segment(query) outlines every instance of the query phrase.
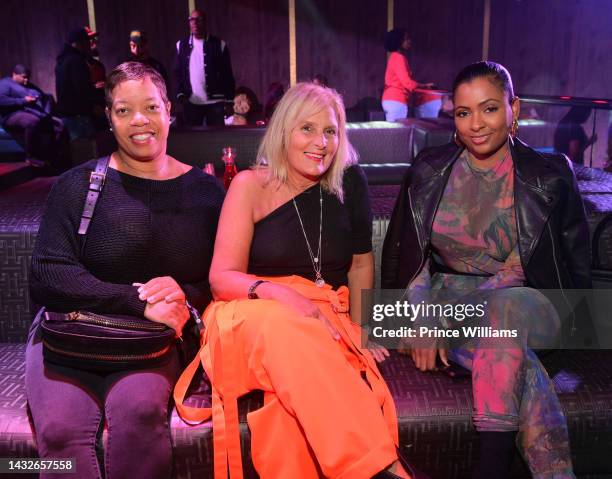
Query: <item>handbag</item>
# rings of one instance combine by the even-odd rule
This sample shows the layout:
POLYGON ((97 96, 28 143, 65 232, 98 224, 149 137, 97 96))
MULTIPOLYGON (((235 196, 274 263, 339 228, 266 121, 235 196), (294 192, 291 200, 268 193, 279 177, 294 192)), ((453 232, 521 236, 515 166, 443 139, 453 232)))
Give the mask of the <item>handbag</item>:
MULTIPOLYGON (((63 313, 45 311, 41 314, 40 328, 43 346, 43 356, 46 361, 60 365, 95 371, 118 371, 128 369, 149 368, 162 365, 170 359, 175 341, 175 331, 163 324, 154 322, 142 317, 112 314, 102 314, 85 311, 78 311, 63 313)), ((110 158, 108 156, 100 158, 90 176, 89 189, 81 218, 78 234, 84 237, 87 232, 98 198, 103 186, 110 158)))
POLYGON ((144 318, 122 315, 98 314, 85 311, 77 311, 69 313, 59 313, 46 311, 42 314, 40 326, 43 344, 43 356, 46 361, 64 366, 95 371, 104 371, 108 372, 129 369, 151 368, 163 365, 170 359, 175 339, 175 331, 163 324, 154 322, 144 318))

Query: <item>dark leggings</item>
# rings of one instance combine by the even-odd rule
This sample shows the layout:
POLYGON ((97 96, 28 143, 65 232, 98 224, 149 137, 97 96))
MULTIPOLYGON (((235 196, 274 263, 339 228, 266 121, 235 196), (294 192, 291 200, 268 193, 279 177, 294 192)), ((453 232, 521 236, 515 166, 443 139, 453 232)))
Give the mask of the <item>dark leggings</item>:
MULTIPOLYGON (((130 478, 157 479, 170 478, 172 469, 172 448, 168 417, 169 397, 179 373, 178 354, 165 366, 154 369, 101 374, 48 364, 43 361, 41 341, 37 319, 32 326, 26 352, 26 392, 34 423, 39 455, 43 458, 74 458, 76 462, 76 477, 89 478, 102 478, 96 448, 104 422, 108 429, 108 438, 104 458, 105 475, 107 479, 130 478)), ((41 478, 57 476, 41 474, 41 478)))
POLYGON ((34 158, 63 166, 70 166, 64 163, 67 161, 68 138, 63 126, 59 121, 55 121, 49 116, 43 118, 30 112, 22 111, 17 111, 8 116, 3 122, 3 126, 10 134, 14 136, 24 149, 27 158, 34 158))

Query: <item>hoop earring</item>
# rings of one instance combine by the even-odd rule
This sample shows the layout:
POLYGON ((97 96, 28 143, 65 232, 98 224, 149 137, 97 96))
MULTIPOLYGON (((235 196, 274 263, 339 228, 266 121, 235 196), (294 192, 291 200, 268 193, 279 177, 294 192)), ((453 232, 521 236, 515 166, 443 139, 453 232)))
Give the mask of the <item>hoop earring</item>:
POLYGON ((455 130, 453 134, 453 140, 455 144, 459 147, 464 147, 464 145, 459 138, 457 134, 457 130, 455 130))
POLYGON ((518 120, 515 118, 512 123, 512 125, 510 131, 510 136, 515 137, 516 137, 518 132, 519 126, 518 120))

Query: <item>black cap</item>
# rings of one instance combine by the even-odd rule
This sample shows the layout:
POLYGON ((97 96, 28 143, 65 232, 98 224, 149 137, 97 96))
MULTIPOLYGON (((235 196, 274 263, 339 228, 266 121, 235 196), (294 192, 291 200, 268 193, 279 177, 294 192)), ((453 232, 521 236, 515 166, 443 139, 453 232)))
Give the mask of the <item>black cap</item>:
POLYGON ((131 41, 138 45, 142 45, 143 43, 147 43, 148 39, 148 37, 145 31, 139 30, 132 30, 130 33, 130 41, 131 41))
POLYGON ((25 65, 21 64, 16 64, 13 68, 12 73, 20 75, 24 74, 28 76, 30 75, 30 70, 25 65))
POLYGON ((67 43, 69 44, 81 42, 88 42, 89 38, 87 30, 83 27, 79 27, 70 31, 67 37, 67 43))

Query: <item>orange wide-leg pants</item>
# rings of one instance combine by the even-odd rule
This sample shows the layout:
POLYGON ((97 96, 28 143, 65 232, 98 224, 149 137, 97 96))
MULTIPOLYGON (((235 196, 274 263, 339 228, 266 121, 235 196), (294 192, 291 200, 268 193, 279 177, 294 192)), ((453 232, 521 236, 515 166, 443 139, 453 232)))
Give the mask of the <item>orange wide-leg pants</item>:
MULTIPOLYGON (((281 478, 311 478, 368 479, 395 461, 398 440, 397 419, 393 399, 369 352, 360 348, 360 328, 350 321, 348 314, 348 289, 343 287, 336 291, 327 286, 321 289, 302 277, 293 276, 286 278, 272 278, 276 282, 283 282, 311 299, 340 332, 341 340, 335 341, 320 320, 298 316, 293 310, 273 300, 237 300, 229 302, 215 302, 205 311, 204 320, 206 325, 200 359, 213 385, 213 420, 215 471, 215 479, 227 478, 228 467, 231 479, 242 478, 242 471, 238 423, 237 398, 253 390, 264 390, 264 407, 248 414, 247 420, 251 433, 251 452, 254 465, 262 479, 281 478)), ((175 397, 180 412, 188 419, 201 419, 205 417, 181 405, 189 381, 198 365, 195 360, 176 386, 175 397)))

